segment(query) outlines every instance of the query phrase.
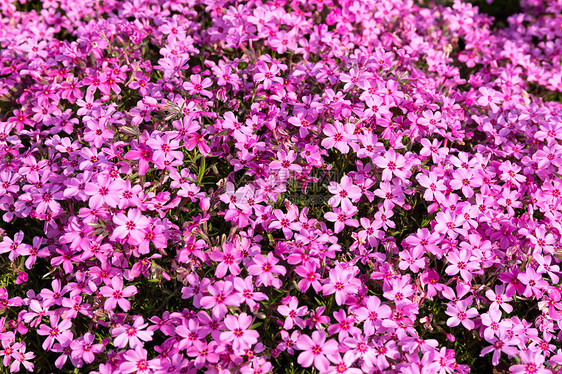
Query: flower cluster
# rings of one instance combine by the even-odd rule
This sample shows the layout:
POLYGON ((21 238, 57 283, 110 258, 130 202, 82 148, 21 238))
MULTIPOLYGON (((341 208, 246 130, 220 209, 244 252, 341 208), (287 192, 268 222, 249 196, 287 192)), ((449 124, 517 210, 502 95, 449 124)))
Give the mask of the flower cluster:
POLYGON ((503 28, 492 27, 492 19, 467 2, 425 6, 410 0, 181 0, 29 1, 1 2, 0 46, 0 358, 7 371, 118 373, 240 373, 297 372, 297 368, 324 373, 448 373, 491 372, 494 365, 514 373, 562 373, 562 287, 560 283, 562 254, 562 2, 553 0, 525 0, 503 28))

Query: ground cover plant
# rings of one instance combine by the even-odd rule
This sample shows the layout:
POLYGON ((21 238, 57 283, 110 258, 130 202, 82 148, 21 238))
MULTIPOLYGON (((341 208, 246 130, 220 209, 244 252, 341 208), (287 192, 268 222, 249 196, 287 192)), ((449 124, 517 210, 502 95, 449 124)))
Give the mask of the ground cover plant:
POLYGON ((62 0, 5 2, 0 2, 0 289, 0 371, 50 373, 404 373, 562 373, 561 231, 562 203, 562 1, 522 0, 511 14, 496 1, 496 19, 464 1, 360 0, 166 0, 62 0))

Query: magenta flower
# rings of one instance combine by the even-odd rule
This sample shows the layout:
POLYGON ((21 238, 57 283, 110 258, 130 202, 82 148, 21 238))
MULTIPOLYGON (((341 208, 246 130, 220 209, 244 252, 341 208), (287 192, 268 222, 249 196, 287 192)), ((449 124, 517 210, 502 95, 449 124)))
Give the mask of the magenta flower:
POLYGON ((348 123, 345 125, 338 121, 336 121, 335 126, 331 124, 327 124, 324 129, 323 132, 327 137, 322 140, 321 144, 323 148, 330 149, 334 147, 344 154, 349 152, 350 148, 349 143, 353 138, 352 134, 354 133, 353 125, 348 123))
POLYGON ((525 351, 520 353, 521 364, 510 366, 510 374, 550 374, 553 372, 543 366, 545 359, 543 355, 539 352, 530 350, 525 351))
POLYGON ((355 311, 358 321, 364 321, 363 326, 364 332, 368 337, 374 334, 377 328, 382 328, 382 320, 389 318, 392 314, 391 308, 387 305, 381 303, 380 299, 376 296, 370 296, 365 304, 365 306, 360 308, 355 311))
POLYGON ((249 306, 251 311, 256 311, 261 307, 259 301, 268 300, 268 296, 262 292, 258 292, 254 291, 254 284, 252 275, 245 278, 237 277, 233 280, 234 287, 236 291, 241 298, 240 303, 245 302, 249 306))
POLYGON ((331 364, 326 356, 337 359, 338 343, 332 339, 326 341, 326 332, 313 331, 311 337, 304 334, 299 337, 296 346, 297 349, 302 351, 298 357, 298 363, 305 367, 309 367, 313 365, 321 372, 326 372, 331 364))
POLYGON ((475 307, 467 309, 472 303, 471 298, 459 301, 455 304, 449 303, 447 309, 445 313, 451 317, 447 321, 447 326, 452 327, 458 326, 461 322, 466 329, 470 330, 474 329, 475 325, 472 319, 479 315, 475 307))
POLYGON ((111 281, 111 287, 105 286, 101 287, 99 291, 101 295, 107 298, 104 304, 104 308, 107 310, 113 310, 118 304, 122 310, 126 312, 129 311, 131 306, 129 301, 125 298, 135 295, 138 291, 134 284, 123 288, 123 278, 119 276, 114 276, 111 281))
POLYGON ((359 289, 361 282, 349 270, 345 270, 338 267, 330 270, 329 277, 329 281, 324 284, 323 289, 323 294, 326 295, 335 294, 336 304, 341 305, 345 303, 348 296, 356 293, 359 289))
POLYGON ((334 208, 334 212, 328 212, 324 214, 324 218, 329 221, 335 223, 334 227, 337 234, 342 231, 347 224, 347 226, 358 227, 360 222, 357 219, 351 218, 357 213, 358 209, 348 200, 346 199, 341 201, 341 208, 334 208))
POLYGON ((389 181, 392 179, 393 175, 397 177, 402 180, 406 180, 406 173, 404 169, 406 164, 404 156, 395 152, 393 149, 389 149, 383 156, 379 156, 374 159, 375 165, 380 168, 383 169, 382 173, 382 177, 383 181, 389 181))
POLYGON ((141 374, 148 374, 152 372, 152 364, 148 361, 147 356, 147 351, 139 346, 137 346, 135 350, 129 350, 124 354, 124 358, 125 362, 122 362, 119 366, 120 372, 126 374, 130 373, 141 374))
POLYGON ((84 360, 85 363, 92 363, 95 359, 95 354, 100 353, 104 351, 104 345, 100 343, 94 344, 95 335, 90 333, 86 333, 83 337, 78 338, 78 339, 71 342, 70 346, 72 349, 71 357, 76 360, 77 359, 84 360))
POLYGON ((84 192, 91 197, 89 199, 92 207, 98 207, 104 204, 106 204, 114 208, 118 206, 120 200, 119 197, 119 193, 123 187, 123 181, 120 179, 115 179, 106 174, 99 174, 97 177, 97 183, 90 182, 85 185, 84 192))
POLYGON ((460 273, 460 274, 464 281, 468 283, 471 282, 473 274, 480 269, 480 264, 474 260, 474 256, 471 255, 470 252, 465 249, 458 250, 454 249, 453 251, 446 255, 446 257, 450 265, 445 269, 446 274, 451 276, 460 273))
POLYGON ((208 287, 207 290, 209 294, 208 296, 203 296, 200 300, 201 307, 205 309, 212 309, 212 314, 215 318, 219 318, 225 315, 228 311, 227 306, 241 305, 240 304, 238 297, 233 297, 233 284, 229 281, 218 281, 208 287))
POLYGON ((256 285, 258 286, 262 284, 266 286, 272 286, 279 289, 282 285, 281 280, 274 275, 285 275, 286 271, 285 267, 281 265, 276 264, 280 261, 270 252, 268 252, 267 257, 260 254, 256 255, 248 266, 248 274, 257 276, 257 280, 256 285))
POLYGON ((352 350, 345 352, 343 358, 341 356, 339 352, 334 354, 333 356, 328 356, 329 360, 335 365, 330 367, 327 373, 332 374, 360 374, 365 372, 361 369, 353 366, 356 360, 356 355, 352 350))
POLYGON ((127 324, 123 324, 118 327, 114 328, 111 332, 114 337, 114 347, 123 348, 128 345, 131 349, 135 349, 137 347, 142 347, 144 343, 142 342, 151 341, 153 333, 152 331, 143 330, 148 326, 148 323, 144 323, 144 319, 140 316, 137 316, 132 326, 127 324))
POLYGON ((113 222, 117 225, 111 236, 114 239, 124 239, 128 237, 130 244, 137 245, 145 239, 145 230, 150 224, 149 220, 141 214, 141 210, 137 208, 132 208, 127 211, 127 215, 118 212, 113 218, 113 222))
POLYGON ((429 176, 422 174, 418 174, 417 178, 419 182, 422 187, 426 188, 423 198, 427 201, 431 201, 435 200, 438 202, 445 200, 444 192, 447 190, 442 180, 438 179, 438 178, 434 173, 430 173, 429 176))
POLYGON ((258 82, 262 85, 265 90, 269 89, 275 82, 279 83, 283 83, 283 78, 277 75, 280 71, 278 67, 274 65, 270 66, 264 65, 266 64, 261 64, 258 68, 258 73, 254 74, 254 82, 258 82))
POLYGON ((284 150, 279 150, 277 154, 278 160, 272 161, 270 164, 270 168, 277 171, 278 175, 283 182, 289 177, 291 171, 294 171, 298 173, 302 172, 302 167, 299 165, 294 163, 298 155, 293 151, 291 149, 288 153, 284 150))
POLYGON ((245 313, 241 313, 238 317, 231 315, 227 315, 224 321, 225 325, 229 330, 220 334, 220 340, 226 342, 230 342, 235 353, 239 354, 243 353, 258 341, 259 335, 258 331, 248 329, 252 323, 253 318, 245 313))
POLYGON ((298 307, 298 299, 293 296, 288 303, 278 306, 277 310, 281 315, 286 317, 284 322, 283 329, 288 330, 292 329, 295 324, 302 329, 305 327, 303 319, 301 317, 306 315, 308 312, 308 308, 305 306, 298 307))
POLYGON ((331 182, 328 188, 329 192, 334 195, 328 202, 333 208, 338 206, 345 199, 351 202, 358 202, 362 195, 361 189, 353 183, 353 179, 346 175, 341 179, 341 183, 331 182))
POLYGON ((37 329, 37 334, 47 336, 46 340, 43 343, 42 348, 45 350, 50 350, 53 345, 56 341, 61 342, 68 339, 72 339, 73 335, 70 329, 72 325, 72 320, 68 319, 60 320, 60 316, 55 314, 50 316, 50 327, 44 324, 40 325, 38 331, 37 329))
MULTIPOLYGON (((493 345, 486 347, 482 349, 480 356, 481 357, 493 351, 492 364, 496 367, 499 363, 499 359, 502 352, 507 354, 510 358, 514 356, 518 353, 518 348, 512 345, 517 345, 518 339, 513 338, 509 338, 507 333, 505 331, 501 331, 497 337, 493 335, 485 338, 487 341, 493 345)), ((538 373, 538 371, 526 371, 528 372, 522 371, 525 373, 538 373)))

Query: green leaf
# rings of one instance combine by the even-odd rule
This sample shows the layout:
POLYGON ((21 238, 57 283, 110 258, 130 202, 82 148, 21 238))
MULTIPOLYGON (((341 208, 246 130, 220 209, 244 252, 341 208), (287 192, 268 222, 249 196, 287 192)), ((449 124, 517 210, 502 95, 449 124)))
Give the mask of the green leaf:
POLYGON ((202 157, 201 159, 201 163, 199 168, 198 175, 197 185, 200 185, 202 181, 204 175, 206 171, 206 164, 205 157, 202 157))
POLYGON ((257 322, 253 324, 248 328, 251 329, 255 329, 263 324, 263 322, 257 322))

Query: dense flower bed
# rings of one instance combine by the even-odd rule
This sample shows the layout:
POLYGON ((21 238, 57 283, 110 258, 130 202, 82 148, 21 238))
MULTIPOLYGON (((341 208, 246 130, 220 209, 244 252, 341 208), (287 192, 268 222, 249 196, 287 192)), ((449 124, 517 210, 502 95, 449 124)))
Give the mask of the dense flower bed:
POLYGON ((562 155, 562 1, 522 0, 521 12, 508 17, 505 27, 493 26, 493 19, 460 0, 440 5, 403 0, 236 0, 54 0, 10 3, 0 2, 0 215, 0 370, 73 373, 413 373, 492 373, 561 373, 562 155))

